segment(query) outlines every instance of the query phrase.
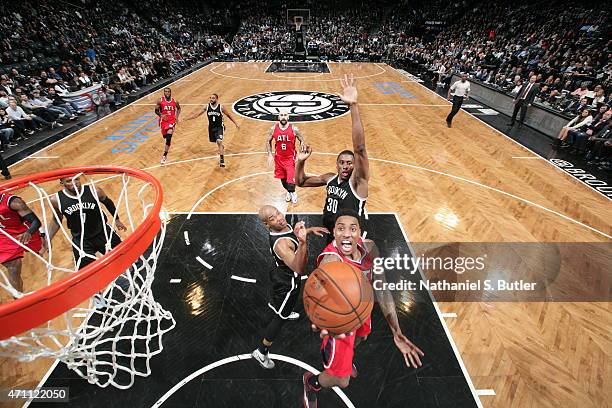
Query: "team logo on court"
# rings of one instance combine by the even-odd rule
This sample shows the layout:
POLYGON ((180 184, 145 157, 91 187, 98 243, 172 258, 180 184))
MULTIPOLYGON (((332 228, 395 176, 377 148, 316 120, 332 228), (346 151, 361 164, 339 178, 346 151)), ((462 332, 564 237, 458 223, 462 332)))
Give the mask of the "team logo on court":
POLYGON ((349 110, 349 106, 340 99, 337 95, 319 92, 303 91, 274 91, 249 96, 241 99, 234 103, 233 110, 240 115, 253 119, 274 122, 278 121, 278 113, 285 112, 290 114, 290 121, 295 122, 317 121, 334 118, 346 114, 349 110))

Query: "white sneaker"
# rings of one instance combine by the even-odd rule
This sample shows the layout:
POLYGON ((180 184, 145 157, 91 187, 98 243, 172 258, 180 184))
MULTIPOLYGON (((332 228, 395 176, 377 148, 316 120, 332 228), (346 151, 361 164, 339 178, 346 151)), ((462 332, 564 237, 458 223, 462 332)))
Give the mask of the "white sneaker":
POLYGON ((295 320, 299 319, 300 315, 300 314, 296 312, 292 312, 287 319, 290 320, 295 320))
POLYGON ((252 356, 263 368, 268 369, 273 369, 275 366, 274 362, 270 359, 268 354, 263 355, 265 354, 261 353, 258 349, 256 349, 252 352, 252 356))
POLYGON ((285 200, 286 202, 290 202, 292 200, 292 196, 290 192, 287 192, 286 195, 285 200))
POLYGON ((294 193, 291 193, 291 200, 293 204, 297 204, 298 202, 298 197, 296 192, 292 192, 294 193))
POLYGON ((165 165, 167 158, 166 156, 162 156, 160 163, 162 166, 165 165))

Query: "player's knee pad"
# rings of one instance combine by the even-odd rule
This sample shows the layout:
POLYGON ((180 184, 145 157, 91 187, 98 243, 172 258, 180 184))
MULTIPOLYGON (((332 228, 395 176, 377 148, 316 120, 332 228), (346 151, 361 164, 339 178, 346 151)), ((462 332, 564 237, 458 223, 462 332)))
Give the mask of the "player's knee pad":
POLYGON ((171 133, 169 134, 164 135, 164 137, 166 141, 166 146, 170 146, 171 145, 172 135, 171 133))

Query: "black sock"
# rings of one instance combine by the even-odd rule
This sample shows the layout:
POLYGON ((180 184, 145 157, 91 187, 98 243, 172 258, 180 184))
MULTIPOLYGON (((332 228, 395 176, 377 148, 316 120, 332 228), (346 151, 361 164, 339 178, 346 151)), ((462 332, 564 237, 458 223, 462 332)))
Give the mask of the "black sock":
POLYGON ((261 353, 265 355, 268 354, 269 350, 269 347, 262 344, 262 345, 259 346, 258 349, 261 353))
POLYGON ((318 389, 321 387, 319 383, 319 376, 317 375, 309 378, 308 382, 313 388, 318 389))
POLYGON ((168 153, 167 151, 164 151, 163 156, 166 157, 168 153))
POLYGON ((224 155, 220 155, 220 161, 224 161, 224 155))

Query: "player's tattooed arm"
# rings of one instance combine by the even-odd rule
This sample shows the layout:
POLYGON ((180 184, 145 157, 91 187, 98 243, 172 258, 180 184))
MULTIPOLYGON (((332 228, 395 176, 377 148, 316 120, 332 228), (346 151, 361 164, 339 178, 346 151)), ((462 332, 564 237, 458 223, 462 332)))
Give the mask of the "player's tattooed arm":
POLYGON ((238 129, 240 128, 239 124, 235 121, 232 115, 226 110, 224 106, 221 107, 222 112, 236 127, 238 129))
POLYGON ((276 253, 290 269, 296 273, 301 275, 306 272, 306 266, 308 258, 308 250, 306 238, 307 232, 303 221, 296 223, 293 231, 298 239, 297 249, 294 242, 288 239, 282 239, 278 240, 275 249, 274 249, 276 253))
POLYGON ((312 148, 307 145, 303 145, 301 149, 298 152, 296 160, 295 175, 296 184, 301 187, 317 187, 326 185, 329 180, 334 177, 334 173, 327 173, 317 176, 307 176, 305 172, 305 162, 312 153, 312 148))
POLYGON ((269 130, 266 143, 266 150, 268 154, 268 160, 267 158, 268 166, 271 167, 274 162, 274 155, 272 147, 273 134, 274 130, 274 126, 272 126, 269 130))
POLYGON ((179 118, 180 112, 181 114, 181 109, 180 105, 178 101, 175 101, 176 105, 176 114, 175 121, 176 119, 176 124, 178 124, 179 118))
POLYGON ((300 141, 300 146, 305 146, 306 144, 305 140, 303 136, 299 130, 296 126, 293 126, 293 129, 297 139, 300 141))
MULTIPOLYGON (((403 334, 398 320, 395 303, 392 294, 388 289, 382 290, 374 290, 375 297, 384 316, 392 332, 395 345, 402 354, 407 366, 416 368, 422 365, 420 357, 425 356, 423 352, 403 334)), ((368 252, 373 259, 379 258, 380 254, 377 245, 371 240, 365 240, 364 244, 368 252)), ((376 274, 374 278, 382 282, 380 286, 386 288, 385 282, 387 282, 384 269, 381 273, 376 274)))
POLYGON ((110 212, 111 216, 115 218, 115 224, 119 230, 126 231, 127 229, 120 219, 116 208, 114 203, 106 194, 100 187, 96 187, 96 193, 99 200, 107 209, 110 212))

